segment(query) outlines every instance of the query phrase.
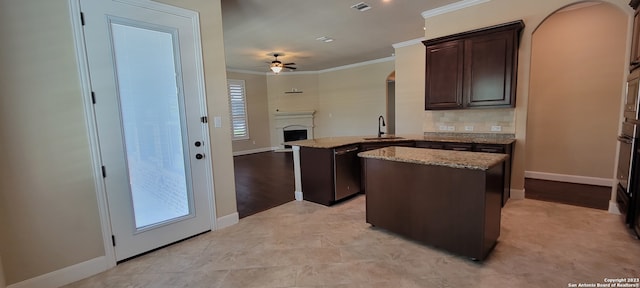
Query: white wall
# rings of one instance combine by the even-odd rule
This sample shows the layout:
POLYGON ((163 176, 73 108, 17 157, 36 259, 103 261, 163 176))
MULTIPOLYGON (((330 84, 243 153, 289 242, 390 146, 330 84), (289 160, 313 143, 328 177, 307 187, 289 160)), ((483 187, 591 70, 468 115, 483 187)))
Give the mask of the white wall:
MULTIPOLYGON (((276 132, 274 113, 279 112, 319 110, 318 98, 319 93, 318 89, 318 77, 316 73, 282 73, 278 75, 271 75, 267 76, 268 105, 268 109, 270 128, 271 146, 274 147, 280 146, 279 136, 276 132), (303 93, 293 93, 287 94, 286 91, 292 91, 293 88, 303 93)), ((318 138, 314 129, 314 137, 318 138)))
POLYGON ((423 130, 425 99, 424 100, 425 87, 424 83, 425 79, 425 46, 420 42, 415 44, 402 47, 395 48, 396 90, 396 134, 422 134, 423 130))
POLYGON ((76 63, 68 5, 66 0, 35 0, 31 1, 2 1, 0 5, 0 40, 0 71, 0 140, 2 148, 0 155, 0 196, 4 223, 0 236, 2 245, 0 249, 7 284, 11 284, 105 255, 101 232, 83 104, 76 63))
POLYGON ((315 138, 339 136, 358 136, 377 135, 377 120, 379 115, 386 115, 386 105, 387 77, 393 72, 395 67, 393 59, 384 59, 379 61, 375 61, 311 73, 285 73, 267 76, 267 84, 268 88, 272 146, 279 146, 272 115, 277 111, 285 112, 290 111, 315 110, 314 133, 315 138), (284 93, 296 89, 304 93, 290 94, 284 93))
POLYGON ((377 136, 378 126, 378 117, 386 114, 386 104, 387 78, 394 70, 394 61, 389 61, 322 73, 319 74, 319 110, 316 114, 315 122, 317 126, 317 137, 346 136, 377 136))
POLYGON ((627 72, 619 68, 625 66, 627 61, 622 56, 626 52, 627 24, 626 15, 615 6, 608 4, 602 4, 578 9, 555 13, 544 21, 533 35, 532 48, 531 81, 528 110, 526 162, 526 171, 530 171, 601 178, 606 179, 613 179, 617 142, 616 138, 620 121, 621 95, 624 91, 620 81, 626 77, 627 72))
MULTIPOLYGON (((425 20, 425 38, 430 39, 503 23, 520 19, 524 20, 526 26, 522 34, 519 53, 519 59, 516 108, 514 110, 515 132, 516 136, 515 153, 513 160, 512 189, 523 189, 524 185, 525 156, 529 93, 531 61, 531 40, 533 31, 541 24, 543 20, 557 10, 565 6, 583 1, 571 0, 541 0, 537 1, 521 0, 493 0, 478 5, 430 17, 425 20)), ((408 87, 404 85, 417 85, 417 83, 403 83, 400 73, 404 67, 397 67, 397 76, 396 89, 408 92, 402 95, 404 103, 418 103, 424 99, 424 91, 420 91, 415 87, 408 87)), ((628 0, 603 0, 602 2, 610 3, 626 14, 630 25, 633 11, 628 5, 628 0)), ((405 113, 413 115, 420 113, 425 114, 423 106, 416 105, 412 107, 403 104, 403 108, 397 108, 398 115, 405 113)), ((400 53, 407 53, 402 58, 411 58, 411 54, 416 60, 423 56, 419 55, 418 49, 406 51, 408 47, 396 50, 398 58, 400 53)), ((424 70, 409 69, 420 74, 413 77, 424 79, 424 70)), ((620 58, 628 59, 627 52, 620 58)), ((624 86, 624 79, 620 79, 620 85, 624 86)), ((620 71, 624 71, 627 67, 619 67, 620 71)), ((629 47, 629 37, 625 46, 629 47)), ((419 120, 424 122, 425 115, 419 120)), ((621 100, 624 95, 617 95, 621 100)), ((402 124, 398 124, 399 129, 402 124)))
POLYGON ((260 151, 271 148, 271 132, 270 128, 266 73, 246 73, 227 71, 227 75, 228 79, 245 80, 246 101, 249 127, 249 139, 243 140, 234 140, 232 144, 234 153, 239 152, 245 152, 260 151))
MULTIPOLYGON (((90 156, 87 130, 76 62, 68 0, 40 0, 20 1, 0 0, 0 72, 0 186, 0 250, 5 282, 10 285, 60 270, 105 255, 90 156)), ((236 213, 235 188, 229 119, 220 1, 182 0, 165 0, 163 2, 200 12, 207 101, 209 116, 222 116, 224 126, 216 129, 210 124, 211 146, 217 214, 218 218, 236 213)))

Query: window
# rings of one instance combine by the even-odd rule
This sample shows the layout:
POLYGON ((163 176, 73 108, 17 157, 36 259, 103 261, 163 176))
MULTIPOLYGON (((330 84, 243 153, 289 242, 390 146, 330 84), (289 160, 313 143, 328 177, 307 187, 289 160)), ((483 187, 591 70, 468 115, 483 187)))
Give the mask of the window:
POLYGON ((228 86, 230 106, 232 137, 233 140, 240 140, 249 139, 248 122, 246 103, 245 82, 244 80, 236 80, 228 79, 228 86))

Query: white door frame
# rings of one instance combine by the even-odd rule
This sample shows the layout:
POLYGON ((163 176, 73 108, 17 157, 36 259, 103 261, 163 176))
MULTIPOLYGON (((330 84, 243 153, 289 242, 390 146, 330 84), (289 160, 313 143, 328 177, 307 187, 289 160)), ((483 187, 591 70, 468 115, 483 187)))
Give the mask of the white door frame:
MULTIPOLYGON (((72 28, 74 36, 74 43, 84 106, 84 111, 93 169, 93 175, 101 226, 106 262, 105 270, 116 265, 115 249, 112 244, 112 231, 105 185, 101 167, 102 165, 98 135, 90 81, 90 76, 81 17, 80 0, 68 0, 69 4, 72 28)), ((202 51, 199 14, 196 12, 148 0, 117 0, 145 8, 178 15, 191 19, 196 50, 196 57, 201 60, 196 61, 198 75, 198 92, 201 103, 202 115, 208 115, 206 109, 206 99, 204 73, 202 58, 202 51)), ((213 178, 213 170, 211 161, 207 161, 208 179, 208 186, 212 188, 208 198, 211 211, 211 231, 216 230, 217 226, 216 222, 215 197, 213 178)), ((209 131, 204 124, 203 133, 205 139, 210 139, 209 131)))

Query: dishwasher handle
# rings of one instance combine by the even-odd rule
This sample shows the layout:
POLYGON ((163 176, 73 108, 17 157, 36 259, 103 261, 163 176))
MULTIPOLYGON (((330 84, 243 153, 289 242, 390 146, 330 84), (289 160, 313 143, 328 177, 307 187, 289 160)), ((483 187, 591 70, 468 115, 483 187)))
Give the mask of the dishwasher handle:
POLYGON ((358 147, 354 147, 352 148, 340 150, 338 149, 334 150, 334 154, 337 155, 342 155, 353 152, 358 151, 359 149, 358 147))

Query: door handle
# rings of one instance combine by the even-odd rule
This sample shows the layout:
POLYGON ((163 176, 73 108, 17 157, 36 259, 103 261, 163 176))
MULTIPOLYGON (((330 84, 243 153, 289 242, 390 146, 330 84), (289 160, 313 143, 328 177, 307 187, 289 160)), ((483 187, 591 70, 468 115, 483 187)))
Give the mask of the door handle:
POLYGON ((204 154, 199 153, 195 155, 195 158, 199 160, 203 159, 205 156, 204 154))

